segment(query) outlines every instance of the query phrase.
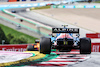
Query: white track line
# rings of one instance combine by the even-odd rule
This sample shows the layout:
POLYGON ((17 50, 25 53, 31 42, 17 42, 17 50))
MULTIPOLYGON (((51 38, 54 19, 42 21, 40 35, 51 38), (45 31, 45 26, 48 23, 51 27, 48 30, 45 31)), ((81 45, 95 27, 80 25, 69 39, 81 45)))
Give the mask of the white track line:
POLYGON ((42 62, 39 64, 75 64, 77 62, 42 62))
POLYGON ((76 58, 76 59, 79 58, 86 58, 84 57, 59 57, 59 56, 56 58, 62 58, 60 59, 66 58, 64 59, 76 58))
POLYGON ((87 59, 50 59, 53 61, 82 61, 87 59))

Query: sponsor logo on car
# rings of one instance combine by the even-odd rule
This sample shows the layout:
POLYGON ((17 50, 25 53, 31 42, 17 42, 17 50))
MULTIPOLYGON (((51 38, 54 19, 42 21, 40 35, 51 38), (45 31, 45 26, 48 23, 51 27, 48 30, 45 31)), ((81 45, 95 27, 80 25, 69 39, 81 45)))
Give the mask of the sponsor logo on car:
POLYGON ((17 51, 21 52, 26 51, 26 48, 16 48, 12 47, 12 48, 7 49, 9 48, 2 48, 3 51, 17 51))

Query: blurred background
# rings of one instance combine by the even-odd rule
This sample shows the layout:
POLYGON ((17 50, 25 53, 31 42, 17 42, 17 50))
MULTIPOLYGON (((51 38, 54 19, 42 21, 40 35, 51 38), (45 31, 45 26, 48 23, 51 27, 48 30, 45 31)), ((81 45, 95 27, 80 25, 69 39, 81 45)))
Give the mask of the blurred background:
POLYGON ((38 39, 43 36, 50 36, 47 34, 51 34, 52 32, 52 27, 61 27, 62 24, 68 24, 70 28, 71 27, 81 27, 82 29, 80 33, 81 35, 81 37, 85 37, 86 33, 95 32, 99 32, 99 28, 100 10, 100 0, 0 0, 0 44, 31 44, 35 43, 35 40, 38 39))

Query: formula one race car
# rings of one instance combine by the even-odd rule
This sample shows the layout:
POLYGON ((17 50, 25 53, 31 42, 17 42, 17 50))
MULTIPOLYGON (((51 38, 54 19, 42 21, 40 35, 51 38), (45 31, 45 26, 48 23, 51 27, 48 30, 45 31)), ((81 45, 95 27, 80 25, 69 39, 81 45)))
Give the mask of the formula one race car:
POLYGON ((67 52, 72 50, 73 49, 80 49, 80 54, 91 54, 91 39, 89 38, 83 37, 85 38, 79 38, 80 34, 79 36, 79 28, 66 28, 66 25, 62 25, 65 27, 63 28, 52 28, 52 33, 51 35, 50 33, 51 37, 42 37, 41 36, 40 41, 38 41, 40 40, 36 41, 36 45, 35 44, 33 48, 32 45, 30 45, 26 48, 29 50, 34 50, 35 48, 36 47, 37 47, 40 52, 40 53, 49 54, 51 53, 51 49, 57 49, 61 52, 67 52), (56 33, 56 35, 53 34, 56 33), (75 35, 75 36, 72 35, 76 34, 75 35))

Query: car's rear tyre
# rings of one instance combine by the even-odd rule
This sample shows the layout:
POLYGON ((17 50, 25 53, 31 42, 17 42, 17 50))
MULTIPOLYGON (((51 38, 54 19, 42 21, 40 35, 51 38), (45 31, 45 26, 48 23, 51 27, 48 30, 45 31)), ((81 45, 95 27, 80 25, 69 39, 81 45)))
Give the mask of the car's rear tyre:
POLYGON ((27 51, 34 51, 34 46, 32 45, 28 45, 27 47, 27 51))
POLYGON ((89 38, 80 38, 80 54, 91 54, 91 39, 89 38))
POLYGON ((49 54, 51 53, 51 38, 41 37, 40 40, 40 50, 39 48, 40 53, 49 54))

